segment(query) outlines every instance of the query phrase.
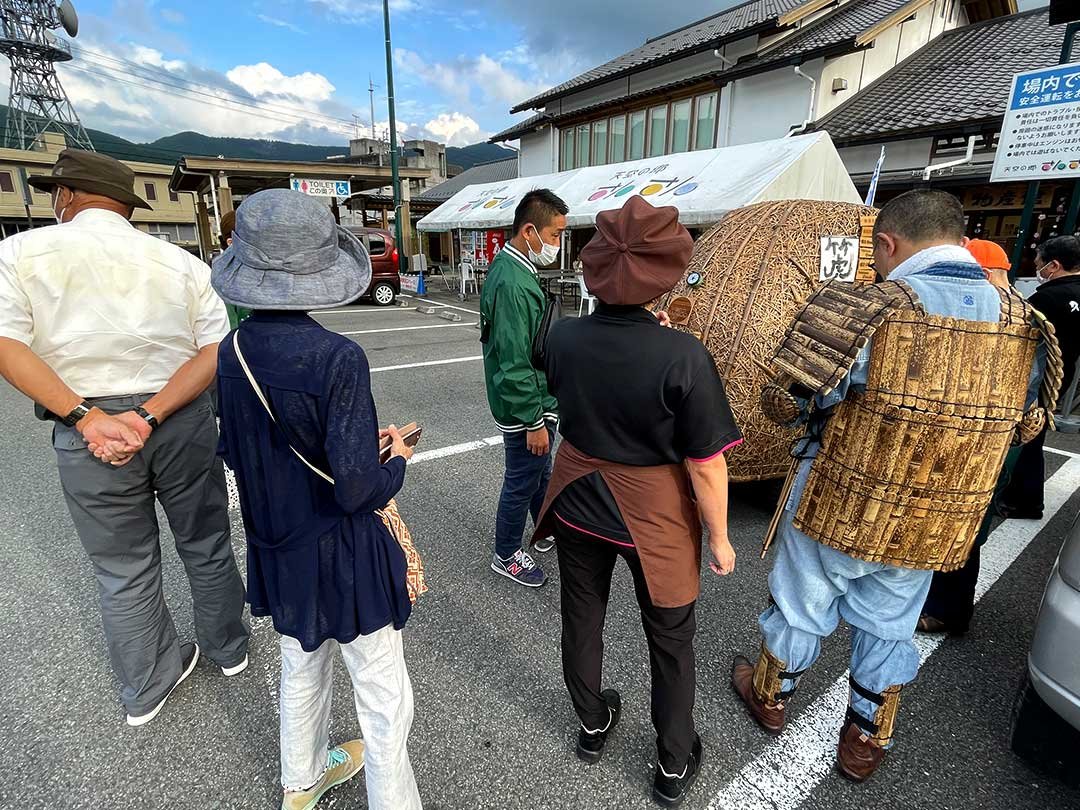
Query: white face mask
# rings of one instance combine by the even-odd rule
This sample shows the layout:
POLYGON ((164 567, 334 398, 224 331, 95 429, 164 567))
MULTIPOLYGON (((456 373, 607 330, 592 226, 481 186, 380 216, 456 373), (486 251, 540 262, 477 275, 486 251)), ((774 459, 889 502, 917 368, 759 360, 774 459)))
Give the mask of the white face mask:
POLYGON ((537 229, 533 226, 536 234, 541 244, 541 248, 539 252, 534 251, 527 236, 526 241, 530 259, 536 266, 545 267, 549 266, 555 262, 559 255, 560 249, 559 245, 552 245, 546 242, 541 238, 537 229))
MULTIPOLYGON (((54 214, 57 224, 63 224, 64 220, 63 221, 64 214, 67 209, 70 205, 70 202, 69 205, 64 206, 57 212, 54 206, 53 210, 54 214)), ((57 201, 59 198, 59 194, 57 194, 57 201)))
POLYGON ((1051 280, 1051 276, 1045 276, 1042 272, 1049 267, 1049 263, 1036 271, 1036 278, 1039 285, 1043 284, 1051 280))

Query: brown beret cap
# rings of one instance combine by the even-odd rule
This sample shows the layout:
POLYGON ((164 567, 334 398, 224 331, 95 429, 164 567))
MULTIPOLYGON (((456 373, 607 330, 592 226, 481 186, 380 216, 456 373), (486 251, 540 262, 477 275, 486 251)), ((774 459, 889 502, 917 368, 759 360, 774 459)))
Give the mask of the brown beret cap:
POLYGON ((601 212, 597 218, 597 234, 581 252, 585 283, 590 292, 605 303, 613 305, 643 305, 670 291, 684 274, 693 251, 694 241, 688 231, 678 221, 679 210, 674 207, 655 207, 640 196, 635 195, 620 209, 601 212))

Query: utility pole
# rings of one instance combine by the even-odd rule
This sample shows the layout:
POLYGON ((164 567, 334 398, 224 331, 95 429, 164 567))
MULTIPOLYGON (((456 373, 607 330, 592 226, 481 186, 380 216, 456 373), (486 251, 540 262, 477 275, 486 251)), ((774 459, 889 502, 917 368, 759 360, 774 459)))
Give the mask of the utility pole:
POLYGON ((376 130, 375 109, 375 92, 376 87, 370 74, 369 75, 369 86, 370 108, 370 130, 372 140, 377 138, 376 130))
POLYGON ((402 244, 402 225, 401 221, 402 195, 400 180, 396 125, 395 97, 393 75, 393 60, 389 0, 383 0, 387 78, 389 121, 389 139, 395 212, 395 234, 399 257, 399 273, 405 269, 407 246, 402 244))

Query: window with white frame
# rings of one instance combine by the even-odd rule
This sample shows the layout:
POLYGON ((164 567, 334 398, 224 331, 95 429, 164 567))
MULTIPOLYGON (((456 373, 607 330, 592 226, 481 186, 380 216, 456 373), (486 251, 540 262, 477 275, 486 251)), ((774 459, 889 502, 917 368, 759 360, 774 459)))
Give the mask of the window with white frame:
POLYGON ((666 154, 668 129, 668 105, 662 105, 649 109, 648 146, 647 153, 650 158, 666 154))

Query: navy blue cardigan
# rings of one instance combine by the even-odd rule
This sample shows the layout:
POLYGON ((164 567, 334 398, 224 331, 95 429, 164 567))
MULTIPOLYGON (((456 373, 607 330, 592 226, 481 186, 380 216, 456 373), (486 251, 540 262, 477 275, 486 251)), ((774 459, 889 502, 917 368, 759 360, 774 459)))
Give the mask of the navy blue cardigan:
POLYGON ((219 345, 218 372, 221 430, 220 454, 235 473, 248 543, 247 592, 253 616, 272 616, 277 632, 298 639, 305 650, 313 651, 329 638, 345 643, 386 626, 403 627, 411 611, 406 584, 405 554, 374 511, 385 506, 403 486, 406 462, 398 457, 381 466, 378 460, 378 420, 371 391, 368 360, 358 344, 326 329, 303 313, 257 312, 239 327, 240 349, 279 421, 273 424, 236 359, 231 335, 219 345), (336 480, 333 486, 308 469, 290 450, 290 442, 312 463, 336 480))

